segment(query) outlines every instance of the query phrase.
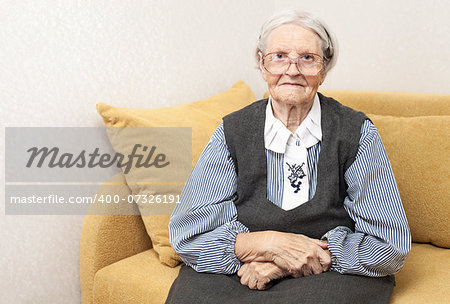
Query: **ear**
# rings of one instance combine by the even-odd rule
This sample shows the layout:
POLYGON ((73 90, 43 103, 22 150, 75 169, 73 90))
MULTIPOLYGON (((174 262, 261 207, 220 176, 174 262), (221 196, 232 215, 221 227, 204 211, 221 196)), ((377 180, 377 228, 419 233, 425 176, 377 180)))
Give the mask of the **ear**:
POLYGON ((261 72, 263 80, 264 79, 267 83, 267 74, 266 74, 267 72, 264 67, 263 62, 263 55, 261 51, 259 53, 258 51, 259 61, 259 68, 261 72))
POLYGON ((325 79, 327 74, 325 73, 320 73, 319 76, 320 74, 320 78, 319 85, 323 85, 321 84, 323 83, 325 79))
POLYGON ((263 64, 263 56, 261 51, 258 52, 259 60, 259 67, 261 72, 263 72, 264 69, 263 64))

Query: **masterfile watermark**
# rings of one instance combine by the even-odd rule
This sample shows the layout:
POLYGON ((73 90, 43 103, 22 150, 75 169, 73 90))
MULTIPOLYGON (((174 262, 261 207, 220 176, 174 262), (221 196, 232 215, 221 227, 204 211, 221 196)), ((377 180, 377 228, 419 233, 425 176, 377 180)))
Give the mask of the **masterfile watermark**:
POLYGON ((136 204, 148 206, 144 209, 147 214, 168 214, 179 201, 182 190, 192 168, 192 148, 191 128, 20 128, 12 128, 6 127, 5 135, 5 214, 14 214, 139 214, 136 204))
POLYGON ((77 155, 68 152, 60 153, 60 149, 57 147, 50 148, 46 147, 32 147, 26 151, 31 153, 26 166, 28 169, 34 165, 39 168, 46 165, 49 168, 70 168, 75 166, 78 168, 93 168, 97 167, 104 168, 115 166, 123 168, 126 175, 134 165, 137 169, 142 167, 149 168, 153 166, 156 168, 162 168, 170 164, 166 159, 165 153, 155 153, 156 146, 149 147, 139 144, 135 144, 131 153, 126 155, 117 152, 113 155, 107 153, 99 154, 99 148, 95 148, 90 154, 84 149, 77 155), (137 153, 140 149, 144 153, 137 153), (38 156, 38 160, 35 161, 38 156))

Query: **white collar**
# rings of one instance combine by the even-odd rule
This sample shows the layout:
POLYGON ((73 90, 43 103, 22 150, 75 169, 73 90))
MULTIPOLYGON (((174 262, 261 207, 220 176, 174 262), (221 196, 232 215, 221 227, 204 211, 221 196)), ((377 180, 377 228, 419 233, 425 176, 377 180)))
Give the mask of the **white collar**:
POLYGON ((287 143, 290 137, 293 136, 300 140, 308 148, 316 144, 322 140, 321 117, 321 109, 318 94, 316 93, 312 106, 307 116, 293 134, 279 119, 274 116, 271 104, 271 98, 269 95, 269 100, 266 107, 266 115, 264 133, 265 148, 278 153, 285 153, 287 143))

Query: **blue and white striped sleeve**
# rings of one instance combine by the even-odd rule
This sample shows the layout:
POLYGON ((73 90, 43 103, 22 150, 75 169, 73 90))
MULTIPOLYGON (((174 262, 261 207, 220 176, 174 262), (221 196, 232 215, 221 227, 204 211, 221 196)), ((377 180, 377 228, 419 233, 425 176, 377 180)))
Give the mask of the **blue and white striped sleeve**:
POLYGON ((348 195, 344 202, 344 206, 349 215, 355 222, 355 233, 347 227, 340 226, 328 232, 325 236, 328 241, 328 246, 332 256, 332 262, 331 269, 341 273, 365 275, 374 277, 390 275, 400 270, 411 247, 411 238, 409 228, 391 166, 378 131, 372 123, 367 120, 362 127, 359 147, 355 161, 344 174, 348 187, 348 195))
POLYGON ((224 135, 223 124, 220 124, 209 141, 187 181, 180 198, 180 202, 173 211, 169 224, 170 242, 172 246, 184 262, 198 272, 204 272, 230 274, 237 272, 242 264, 234 253, 235 238, 238 233, 250 232, 244 225, 237 220, 237 211, 233 201, 236 199, 237 177, 234 164, 229 154, 224 135))

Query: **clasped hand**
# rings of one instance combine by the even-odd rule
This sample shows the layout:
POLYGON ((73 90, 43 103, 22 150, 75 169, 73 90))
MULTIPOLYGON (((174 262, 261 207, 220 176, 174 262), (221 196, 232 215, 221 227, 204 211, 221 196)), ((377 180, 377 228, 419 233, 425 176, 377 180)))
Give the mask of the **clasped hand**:
POLYGON ((303 276, 307 276, 324 272, 329 269, 331 262, 331 258, 327 248, 327 243, 319 240, 310 238, 300 234, 288 233, 273 231, 259 231, 261 232, 244 233, 238 234, 236 238, 235 249, 235 253, 238 259, 245 263, 237 273, 241 279, 241 283, 252 289, 267 289, 271 281, 290 275, 297 278, 303 276))

